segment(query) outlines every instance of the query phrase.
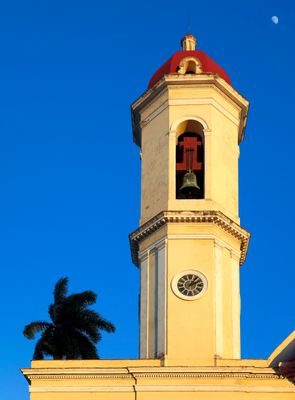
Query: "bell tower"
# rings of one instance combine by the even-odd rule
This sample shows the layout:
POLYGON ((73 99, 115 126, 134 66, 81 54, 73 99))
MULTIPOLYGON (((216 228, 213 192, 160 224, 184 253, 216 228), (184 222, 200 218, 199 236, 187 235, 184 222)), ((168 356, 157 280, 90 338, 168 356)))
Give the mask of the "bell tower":
POLYGON ((240 226, 238 207, 238 173, 239 143, 243 140, 248 108, 248 102, 233 88, 226 72, 203 51, 195 50, 196 40, 193 35, 187 35, 181 40, 182 50, 175 53, 151 78, 147 91, 132 104, 133 138, 141 150, 142 165, 141 176, 141 206, 140 227, 130 235, 133 262, 140 268, 140 358, 163 358, 166 365, 214 365, 216 358, 240 359, 240 302, 239 269, 246 256, 249 238, 249 233, 240 226))

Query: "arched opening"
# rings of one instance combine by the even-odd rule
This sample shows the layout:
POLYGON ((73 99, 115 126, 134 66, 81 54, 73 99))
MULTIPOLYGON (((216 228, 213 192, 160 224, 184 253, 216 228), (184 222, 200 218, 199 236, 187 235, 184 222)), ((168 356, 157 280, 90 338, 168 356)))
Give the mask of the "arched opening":
POLYGON ((177 134, 178 138, 176 146, 176 199, 200 199, 204 198, 204 174, 205 170, 204 155, 204 136, 203 127, 199 122, 192 120, 188 120, 181 123, 177 128, 177 134))
POLYGON ((192 61, 189 61, 187 64, 186 72, 184 73, 189 74, 196 74, 197 72, 197 66, 196 62, 192 61))
POLYGON ((186 57, 182 59, 177 69, 178 74, 195 74, 202 73, 202 66, 199 60, 193 57, 186 57))

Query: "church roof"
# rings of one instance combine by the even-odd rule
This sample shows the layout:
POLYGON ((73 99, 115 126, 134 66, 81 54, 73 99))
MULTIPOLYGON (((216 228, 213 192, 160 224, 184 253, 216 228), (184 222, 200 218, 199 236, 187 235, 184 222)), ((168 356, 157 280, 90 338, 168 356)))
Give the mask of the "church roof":
POLYGON ((198 73, 211 73, 219 75, 222 78, 228 83, 231 84, 230 78, 224 69, 220 66, 204 52, 200 50, 195 50, 196 40, 193 35, 187 34, 189 35, 185 35, 181 42, 183 49, 182 51, 178 51, 161 66, 153 75, 149 82, 148 89, 155 85, 164 75, 169 74, 179 74, 180 67, 184 60, 196 59, 199 63, 200 69, 198 73))

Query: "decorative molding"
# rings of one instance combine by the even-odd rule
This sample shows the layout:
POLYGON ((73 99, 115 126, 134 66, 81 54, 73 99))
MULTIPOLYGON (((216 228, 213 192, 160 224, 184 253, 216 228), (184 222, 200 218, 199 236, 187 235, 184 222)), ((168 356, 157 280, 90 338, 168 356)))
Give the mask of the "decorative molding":
POLYGON ((47 370, 46 374, 35 375, 29 375, 31 374, 26 375, 29 380, 66 380, 71 380, 76 379, 80 380, 91 379, 89 380, 98 379, 132 379, 132 375, 131 375, 127 372, 124 374, 105 374, 97 372, 96 374, 78 374, 80 373, 75 374, 59 373, 55 373, 49 374, 47 370))
POLYGON ((129 386, 85 386, 87 387, 79 386, 42 386, 29 386, 29 393, 55 393, 59 392, 63 393, 65 392, 69 393, 69 392, 73 393, 84 392, 106 392, 104 393, 113 392, 135 392, 134 384, 129 386))
POLYGON ((89 374, 85 373, 79 373, 75 374, 65 372, 67 371, 56 373, 53 368, 51 371, 47 369, 43 373, 33 374, 29 372, 25 374, 29 381, 36 380, 84 380, 107 379, 113 380, 124 379, 131 379, 150 378, 148 379, 168 378, 172 379, 177 378, 181 379, 188 378, 196 379, 197 378, 220 378, 224 379, 228 378, 237 379, 235 378, 266 380, 267 379, 288 379, 280 373, 276 373, 274 369, 270 368, 268 373, 264 373, 252 370, 243 372, 235 370, 229 367, 228 371, 223 370, 219 371, 213 371, 213 367, 210 371, 192 371, 188 372, 184 371, 177 371, 173 372, 168 366, 168 370, 166 373, 161 367, 161 371, 157 372, 155 367, 154 370, 138 372, 134 369, 128 370, 123 374, 107 374, 98 372, 89 374))
POLYGON ((139 378, 156 378, 154 379, 163 378, 172 378, 170 379, 179 378, 181 379, 186 378, 209 378, 207 379, 216 378, 230 378, 237 379, 235 378, 254 379, 285 379, 285 377, 273 373, 271 374, 261 374, 229 372, 211 373, 207 372, 207 373, 198 372, 200 373, 185 373, 187 372, 179 373, 133 373, 134 377, 139 378))
MULTIPOLYGON (((174 121, 173 122, 170 127, 170 134, 174 134, 176 136, 177 131, 177 127, 183 122, 190 120, 192 120, 200 123, 203 127, 204 131, 209 132, 211 132, 207 123, 203 118, 197 115, 193 114, 184 114, 186 115, 182 115, 182 117, 177 119, 174 121)), ((169 100, 168 104, 171 105, 173 105, 174 104, 174 100, 169 100)), ((176 102, 178 101, 176 100, 175 100, 176 102)))
POLYGON ((231 253, 231 258, 234 260, 239 262, 240 258, 240 254, 235 251, 233 250, 235 249, 229 249, 231 253))
POLYGON ((149 251, 147 250, 145 259, 140 261, 141 265, 140 272, 140 306, 139 304, 140 310, 140 338, 139 349, 141 358, 148 358, 148 316, 149 310, 148 295, 149 273, 149 251))
POLYGON ((158 308, 157 313, 157 358, 162 354, 166 354, 166 329, 167 331, 166 322, 166 295, 167 291, 166 282, 166 270, 167 266, 166 259, 166 240, 164 240, 158 248, 158 254, 157 277, 157 304, 158 308))
POLYGON ((153 233, 168 223, 177 223, 212 224, 216 225, 240 241, 240 251, 241 249, 240 265, 245 261, 250 237, 250 233, 219 211, 163 211, 148 221, 135 231, 129 235, 132 258, 133 263, 137 266, 139 266, 139 260, 138 255, 139 247, 139 243, 153 233))
POLYGON ((193 74, 201 73, 203 72, 202 67, 202 65, 199 59, 195 57, 189 56, 188 57, 184 57, 179 64, 177 73, 183 75, 188 73, 193 74), (189 69, 193 64, 194 70, 193 72, 187 70, 189 70, 189 69))
POLYGON ((215 291, 214 295, 215 297, 215 336, 216 334, 215 341, 216 339, 215 346, 216 356, 222 358, 224 354, 224 338, 223 331, 224 327, 223 318, 223 301, 221 300, 223 297, 223 277, 222 279, 223 267, 222 261, 223 253, 223 249, 219 244, 215 243, 214 250, 214 257, 215 291))
POLYGON ((161 238, 155 242, 151 245, 140 252, 138 252, 138 258, 140 262, 144 261, 148 256, 149 253, 154 249, 160 250, 165 247, 166 243, 166 239, 165 238, 161 238))
MULTIPOLYGON (((141 120, 139 124, 141 129, 149 123, 155 118, 169 106, 188 105, 212 105, 215 109, 219 111, 237 126, 240 124, 240 120, 224 108, 219 102, 212 98, 208 97, 209 98, 201 98, 195 99, 197 98, 176 99, 166 100, 153 111, 142 120, 141 120)), ((211 134, 211 130, 208 130, 208 126, 206 122, 201 118, 194 116, 188 116, 190 117, 181 118, 179 123, 177 120, 177 125, 182 122, 188 119, 192 119, 200 122, 206 130, 206 134, 211 134)), ((174 133, 176 124, 174 122, 169 131, 174 133)))
POLYGON ((285 374, 284 368, 276 368, 247 366, 207 367, 145 367, 99 368, 78 367, 74 368, 35 368, 21 369, 30 384, 29 393, 77 393, 90 392, 94 393, 153 392, 232 392, 267 393, 295 393, 295 387, 290 378, 290 367, 294 372, 294 362, 288 364, 288 370, 289 374, 285 374), (240 380, 239 384, 235 383, 238 378, 240 380), (282 385, 278 382, 282 380, 282 385))
POLYGON ((214 99, 209 97, 210 98, 193 98, 177 99, 169 100, 168 104, 170 105, 168 106, 187 105, 211 105, 225 116, 237 126, 239 126, 240 122, 241 121, 223 107, 219 102, 214 99))
POLYGON ((140 123, 141 128, 143 128, 145 126, 155 118, 163 111, 167 108, 169 104, 168 105, 168 100, 166 100, 150 114, 143 120, 140 123))
POLYGON ((235 359, 239 359, 241 355, 240 344, 240 282, 239 265, 239 261, 236 256, 232 251, 231 253, 231 259, 232 281, 232 339, 232 357, 235 359))

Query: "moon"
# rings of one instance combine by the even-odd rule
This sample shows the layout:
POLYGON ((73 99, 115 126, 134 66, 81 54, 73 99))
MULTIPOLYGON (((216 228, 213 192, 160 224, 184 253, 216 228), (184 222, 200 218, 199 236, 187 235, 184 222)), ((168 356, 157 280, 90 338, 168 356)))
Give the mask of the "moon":
POLYGON ((272 18, 271 19, 274 24, 278 24, 279 22, 279 18, 276 16, 272 16, 272 18))

